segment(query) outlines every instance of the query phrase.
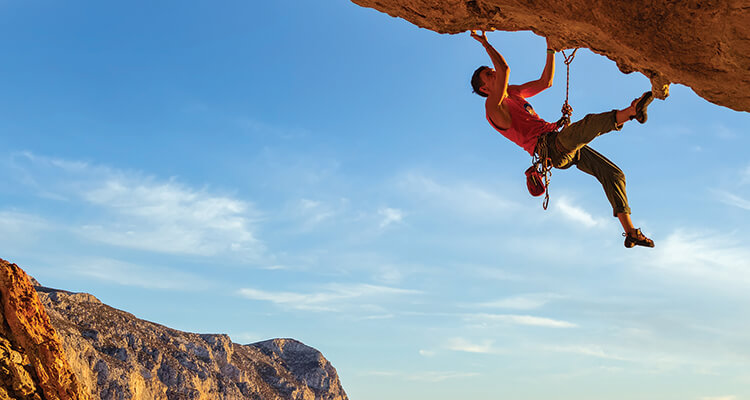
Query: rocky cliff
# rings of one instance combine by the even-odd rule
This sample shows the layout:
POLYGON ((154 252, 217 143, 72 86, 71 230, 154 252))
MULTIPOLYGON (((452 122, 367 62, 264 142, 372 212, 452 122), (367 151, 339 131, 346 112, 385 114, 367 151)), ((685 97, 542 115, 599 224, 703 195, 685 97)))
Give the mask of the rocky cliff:
POLYGON ((335 369, 318 351, 292 339, 276 339, 248 345, 233 344, 227 335, 185 333, 137 318, 131 314, 107 306, 90 294, 63 291, 37 286, 38 296, 61 341, 64 357, 91 399, 136 399, 151 400, 160 399, 179 400, 183 399, 328 400, 348 400, 335 369))
POLYGON ((0 305, 2 309, 0 316, 0 400, 10 399, 21 400, 63 400, 72 399, 81 400, 88 399, 71 368, 65 359, 60 341, 26 273, 17 266, 0 259, 0 305))
POLYGON ((356 4, 373 8, 439 33, 458 33, 473 29, 513 31, 528 30, 549 38, 556 49, 583 47, 612 59, 624 73, 639 71, 651 79, 653 88, 659 97, 667 97, 669 83, 679 83, 691 87, 698 95, 711 102, 740 111, 750 111, 750 3, 745 0, 652 0, 631 1, 611 0, 351 0, 356 4))

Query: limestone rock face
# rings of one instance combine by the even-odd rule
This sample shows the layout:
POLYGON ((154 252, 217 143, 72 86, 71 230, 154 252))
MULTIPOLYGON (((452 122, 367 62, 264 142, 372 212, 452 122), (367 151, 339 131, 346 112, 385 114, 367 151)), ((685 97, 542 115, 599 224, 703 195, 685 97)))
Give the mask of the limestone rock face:
POLYGON ((316 350, 291 339, 280 339, 248 345, 233 344, 227 335, 186 333, 136 318, 131 314, 107 306, 91 295, 38 287, 39 295, 62 340, 65 354, 73 369, 89 390, 90 399, 195 400, 253 399, 258 400, 348 400, 333 366, 316 350))
POLYGON ((669 83, 679 83, 691 87, 698 95, 711 102, 740 111, 750 111, 750 3, 745 0, 659 0, 637 1, 607 0, 351 0, 356 4, 373 8, 439 33, 458 33, 473 29, 512 31, 529 30, 549 38, 554 49, 584 47, 615 61, 624 73, 638 71, 650 78, 657 97, 666 98, 669 83))
POLYGON ((39 400, 45 399, 49 400, 88 399, 83 388, 74 374, 66 359, 59 339, 26 273, 17 266, 0 259, 0 305, 2 309, 0 316, 0 399, 39 400))

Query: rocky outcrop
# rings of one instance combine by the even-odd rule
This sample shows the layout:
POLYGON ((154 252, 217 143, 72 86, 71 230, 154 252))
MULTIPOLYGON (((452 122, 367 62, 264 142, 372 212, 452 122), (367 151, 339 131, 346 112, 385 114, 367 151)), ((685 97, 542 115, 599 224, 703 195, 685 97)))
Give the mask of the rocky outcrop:
POLYGON ((186 399, 225 400, 242 399, 269 400, 347 400, 346 396, 333 366, 316 350, 292 339, 279 339, 248 345, 233 344, 228 335, 187 333, 142 320, 126 312, 107 306, 91 295, 38 287, 39 295, 62 340, 65 354, 73 369, 88 388, 91 399, 116 399, 171 400, 186 399))
POLYGON ((27 274, 16 265, 0 259, 0 305, 2 309, 0 316, 0 399, 37 400, 45 399, 49 400, 88 399, 66 359, 59 339, 37 295, 27 274))
POLYGON ((15 265, 0 259, 0 294, 3 306, 0 321, 0 400, 57 400, 78 399, 191 400, 348 400, 334 367, 317 350, 292 339, 275 339, 248 345, 233 344, 228 335, 187 333, 142 320, 126 312, 107 306, 90 294, 69 292, 32 285, 27 275, 15 265))
POLYGON ((689 86, 700 96, 711 102, 740 111, 750 111, 750 4, 743 0, 660 0, 638 1, 601 0, 351 0, 355 3, 403 18, 419 26, 440 33, 458 33, 473 29, 513 31, 529 30, 549 38, 556 49, 584 47, 613 60, 624 73, 639 71, 651 79, 653 88, 659 97, 667 97, 669 83, 677 83, 689 86))

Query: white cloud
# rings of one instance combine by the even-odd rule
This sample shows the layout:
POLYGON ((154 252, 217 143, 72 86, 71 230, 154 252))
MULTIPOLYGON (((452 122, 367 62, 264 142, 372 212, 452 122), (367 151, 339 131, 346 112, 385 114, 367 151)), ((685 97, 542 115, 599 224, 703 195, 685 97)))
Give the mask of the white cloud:
POLYGON ((562 298, 563 296, 552 294, 527 294, 529 295, 516 296, 489 302, 479 303, 478 307, 495 308, 502 308, 524 310, 529 310, 541 308, 552 300, 562 298))
POLYGON ((401 210, 387 207, 383 207, 378 210, 378 214, 382 217, 380 224, 380 228, 385 228, 392 224, 399 223, 403 220, 404 215, 401 210))
POLYGON ((231 254, 245 260, 256 259, 263 250, 263 246, 255 236, 253 224, 258 214, 251 203, 223 195, 214 194, 205 189, 196 189, 172 179, 163 180, 133 172, 123 171, 81 162, 47 158, 25 153, 14 159, 16 166, 34 178, 34 188, 47 198, 66 199, 65 206, 76 210, 77 222, 65 221, 71 231, 91 241, 100 242, 115 246, 163 253, 210 256, 231 254))
POLYGON ((366 284, 329 284, 324 291, 308 293, 286 292, 275 292, 249 288, 239 289, 238 294, 250 300, 267 301, 282 306, 301 310, 322 311, 339 311, 343 306, 351 305, 350 301, 355 299, 388 296, 420 294, 418 291, 366 284))
POLYGON ((734 233, 721 234, 704 230, 698 233, 687 233, 683 231, 676 231, 660 242, 656 248, 644 260, 648 265, 671 274, 692 278, 701 283, 717 283, 734 286, 739 285, 746 286, 750 285, 750 249, 747 245, 747 240, 738 236, 734 233))
POLYGON ((298 215, 304 219, 303 225, 305 229, 311 229, 315 226, 329 219, 335 215, 335 211, 331 208, 319 201, 304 198, 299 200, 297 207, 298 215))
POLYGON ((367 376, 392 377, 410 381, 415 381, 433 383, 441 382, 446 380, 459 379, 463 379, 481 375, 479 373, 469 372, 436 371, 431 371, 415 372, 411 371, 407 372, 395 371, 370 371, 363 374, 367 376))
POLYGON ((466 319, 477 322, 486 323, 497 322, 518 325, 532 326, 554 328, 573 328, 578 326, 573 323, 565 321, 552 319, 548 318, 525 315, 501 314, 487 314, 481 313, 479 314, 470 314, 465 316, 466 319))
POLYGON ((284 265, 280 265, 276 264, 278 265, 271 265, 264 267, 262 267, 262 269, 274 271, 281 270, 289 270, 290 268, 284 265))
POLYGON ((731 193, 723 191, 716 191, 720 201, 726 204, 747 210, 750 210, 750 200, 741 197, 731 193))
POLYGON ((557 352, 570 353, 600 358, 621 361, 632 361, 631 359, 618 355, 610 353, 604 350, 600 346, 590 345, 585 345, 583 346, 552 346, 546 347, 547 350, 557 352))
POLYGON ((569 201, 566 197, 561 197, 554 202, 555 208, 563 217, 586 227, 591 228, 605 225, 606 221, 599 218, 595 218, 590 214, 581 208, 573 205, 569 201))
POLYGON ((426 357, 432 357, 436 355, 436 352, 432 350, 428 350, 420 349, 419 352, 420 355, 426 357))
POLYGON ((730 395, 726 396, 720 396, 710 397, 712 396, 706 397, 701 397, 701 400, 739 400, 737 396, 733 395, 730 395))
POLYGON ((452 351, 485 354, 500 354, 504 351, 493 347, 494 342, 491 340, 485 340, 478 343, 461 338, 452 338, 446 343, 445 348, 452 351))

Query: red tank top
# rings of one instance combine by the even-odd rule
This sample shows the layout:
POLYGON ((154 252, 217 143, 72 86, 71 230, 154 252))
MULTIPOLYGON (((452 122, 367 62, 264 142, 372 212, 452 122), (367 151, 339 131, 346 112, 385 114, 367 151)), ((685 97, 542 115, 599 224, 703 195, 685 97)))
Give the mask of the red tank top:
POLYGON ((507 129, 501 129, 487 116, 489 123, 499 132, 504 136, 521 147, 533 156, 537 141, 540 135, 557 130, 557 124, 547 122, 539 117, 528 102, 517 92, 510 92, 504 101, 511 117, 511 127, 507 129))

